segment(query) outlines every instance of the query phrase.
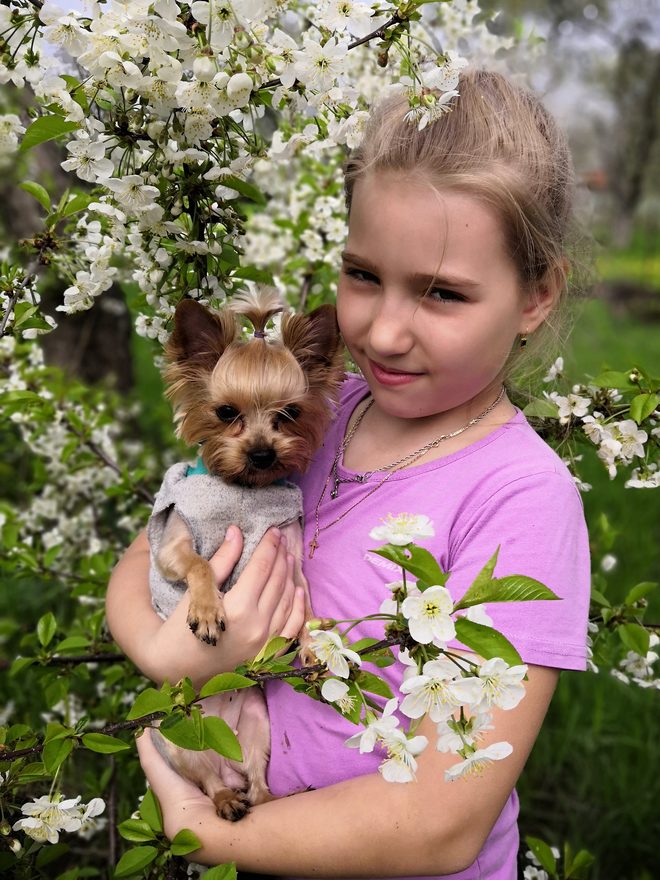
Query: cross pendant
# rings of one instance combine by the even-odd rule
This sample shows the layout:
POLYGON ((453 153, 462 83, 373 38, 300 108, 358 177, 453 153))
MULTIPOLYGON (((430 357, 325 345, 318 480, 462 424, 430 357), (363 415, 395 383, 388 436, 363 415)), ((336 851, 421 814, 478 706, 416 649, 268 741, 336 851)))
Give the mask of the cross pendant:
POLYGON ((315 535, 310 543, 309 548, 309 558, 312 559, 314 555, 315 551, 319 545, 317 538, 315 535))

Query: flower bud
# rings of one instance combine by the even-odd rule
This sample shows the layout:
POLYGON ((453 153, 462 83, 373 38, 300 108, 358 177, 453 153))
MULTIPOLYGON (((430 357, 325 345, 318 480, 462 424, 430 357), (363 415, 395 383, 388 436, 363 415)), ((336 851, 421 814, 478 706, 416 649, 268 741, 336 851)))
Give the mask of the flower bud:
POLYGON ((245 72, 235 74, 229 79, 226 88, 228 99, 237 107, 241 107, 248 103, 253 86, 252 80, 245 72))
POLYGON ((196 57, 193 63, 193 72, 197 80, 204 82, 209 82, 213 79, 217 72, 217 66, 214 58, 208 55, 203 55, 196 57))
POLYGON ((9 848, 14 854, 18 854, 23 848, 21 843, 18 839, 14 838, 8 838, 8 844, 9 848))
POLYGON ((316 630, 330 630, 336 625, 337 621, 329 618, 315 618, 309 621, 308 621, 306 625, 309 631, 316 630))
POLYGON ((3 820, 0 824, 0 834, 6 836, 10 834, 11 830, 11 825, 7 820, 3 820))
POLYGON ((633 369, 629 375, 628 377, 630 382, 634 384, 638 384, 640 379, 640 374, 638 370, 637 369, 633 369))

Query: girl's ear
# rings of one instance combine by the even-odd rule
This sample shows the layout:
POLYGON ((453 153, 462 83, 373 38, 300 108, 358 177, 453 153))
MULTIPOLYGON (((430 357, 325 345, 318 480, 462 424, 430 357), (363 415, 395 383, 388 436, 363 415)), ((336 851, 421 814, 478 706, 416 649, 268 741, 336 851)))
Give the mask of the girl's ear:
POLYGON ((525 335, 534 332, 547 318, 557 304, 566 286, 569 267, 568 260, 563 259, 560 264, 548 270, 541 280, 537 283, 529 296, 528 302, 522 313, 520 333, 525 335))

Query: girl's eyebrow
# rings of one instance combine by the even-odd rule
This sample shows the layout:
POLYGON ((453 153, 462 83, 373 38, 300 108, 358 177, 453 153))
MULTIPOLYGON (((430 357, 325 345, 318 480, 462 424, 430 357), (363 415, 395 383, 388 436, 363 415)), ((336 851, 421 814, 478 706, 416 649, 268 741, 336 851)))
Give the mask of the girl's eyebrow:
MULTIPOLYGON (((420 286, 428 287, 437 286, 457 287, 470 289, 480 287, 479 283, 470 279, 457 276, 437 275, 431 275, 420 273, 415 273, 410 276, 410 281, 420 286)), ((341 255, 342 260, 355 264, 376 275, 378 274, 377 268, 366 259, 357 255, 344 250, 341 255)))

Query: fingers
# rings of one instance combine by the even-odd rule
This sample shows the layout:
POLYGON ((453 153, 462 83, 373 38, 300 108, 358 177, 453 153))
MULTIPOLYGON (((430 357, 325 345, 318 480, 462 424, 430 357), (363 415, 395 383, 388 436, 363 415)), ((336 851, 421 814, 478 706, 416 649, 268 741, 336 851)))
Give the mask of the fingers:
POLYGON ((305 617, 305 593, 303 587, 296 587, 290 612, 282 627, 278 634, 290 639, 296 638, 300 632, 303 626, 305 617))
POLYGON ((238 587, 246 600, 253 608, 255 603, 260 603, 262 594, 268 585, 272 583, 271 578, 273 574, 274 567, 278 565, 276 576, 281 578, 281 568, 283 560, 286 566, 286 550, 282 546, 282 538, 280 530, 274 527, 267 530, 254 551, 232 592, 238 587))
POLYGON ((219 587, 227 581, 240 557, 243 547, 243 537, 241 531, 235 525, 230 525, 227 529, 224 541, 214 555, 210 558, 210 564, 219 587))

